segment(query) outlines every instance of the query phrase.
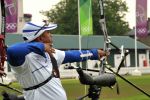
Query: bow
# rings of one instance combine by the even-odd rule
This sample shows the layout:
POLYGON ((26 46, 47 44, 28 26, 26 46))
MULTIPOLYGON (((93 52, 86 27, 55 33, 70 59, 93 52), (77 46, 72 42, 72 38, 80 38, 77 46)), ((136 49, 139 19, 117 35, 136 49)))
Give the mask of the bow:
MULTIPOLYGON (((2 79, 2 81, 3 83, 3 78, 1 77, 5 76, 3 77, 6 77, 6 73, 4 71, 4 63, 6 60, 6 53, 5 38, 5 33, 6 35, 5 28, 6 22, 5 7, 5 0, 1 0, 0 4, 1 2, 1 26, 0 41, 0 76, 2 79)), ((11 84, 5 85, 7 84, 0 83, 0 86, 3 86, 7 88, 15 91, 22 94, 23 93, 19 90, 15 88, 8 86, 11 84)))
MULTIPOLYGON (((104 10, 104 4, 103 0, 99 0, 100 14, 100 18, 99 22, 101 26, 102 31, 104 36, 104 50, 106 53, 110 52, 111 48, 110 50, 109 45, 111 45, 117 49, 117 50, 121 52, 122 58, 121 62, 117 70, 118 71, 113 73, 115 74, 118 74, 121 67, 127 55, 128 54, 122 50, 125 50, 123 49, 124 48, 120 49, 115 45, 111 42, 110 37, 111 36, 108 36, 107 30, 105 17, 104 10), (126 55, 124 54, 126 53, 126 55)), ((110 69, 111 68, 106 65, 108 65, 107 61, 107 57, 103 57, 100 59, 101 65, 100 63, 100 68, 101 68, 99 72, 99 75, 103 75, 101 74, 105 73, 105 68, 106 68, 112 72, 114 70, 110 69)), ((117 94, 121 93, 119 91, 119 85, 117 81, 116 80, 116 84, 117 94)), ((100 91, 102 88, 103 87, 100 87, 100 91)))
MULTIPOLYGON (((100 18, 99 22, 103 33, 104 39, 104 46, 103 51, 104 49, 105 53, 109 53, 110 51, 109 44, 111 43, 110 38, 108 35, 107 30, 105 17, 104 10, 104 4, 103 0, 99 0, 99 4, 100 14, 100 18)), ((105 74, 106 73, 105 68, 107 64, 107 57, 105 56, 101 58, 100 61, 100 69, 99 74, 100 76, 105 74)), ((98 86, 99 90, 99 96, 102 89, 102 86, 98 86)), ((110 79, 116 80, 112 78, 110 78, 114 75, 110 76, 109 75, 110 79)), ((112 86, 111 84, 110 89, 112 86)))
POLYGON ((90 69, 78 68, 77 71, 80 77, 80 82, 83 84, 90 85, 89 88, 89 93, 86 95, 79 98, 78 100, 81 100, 87 96, 93 100, 98 100, 99 97, 101 92, 102 88, 103 87, 107 86, 110 87, 114 85, 116 82, 117 92, 119 95, 119 86, 116 80, 115 81, 115 77, 114 75, 118 76, 119 77, 124 80, 124 81, 128 83, 147 96, 150 97, 150 95, 148 94, 144 91, 126 79, 120 75, 118 74, 120 69, 123 64, 125 59, 128 54, 128 51, 123 49, 123 45, 120 50, 120 48, 119 48, 110 41, 110 37, 108 36, 106 24, 104 12, 104 7, 103 0, 99 0, 100 12, 100 18, 99 22, 101 26, 103 34, 104 34, 104 50, 106 53, 110 52, 110 50, 109 45, 113 46, 116 49, 121 53, 121 61, 116 72, 112 70, 108 64, 107 63, 107 57, 102 57, 100 60, 101 64, 100 65, 100 70, 94 70, 90 69), (99 76, 93 77, 92 77, 89 75, 83 72, 82 70, 86 70, 95 72, 99 72, 99 76), (110 74, 105 71, 105 68, 112 72, 114 74, 110 74))
POLYGON ((6 23, 5 19, 6 21, 5 16, 5 0, 1 0, 1 17, 2 15, 1 20, 1 27, 0 40, 0 76, 3 77, 1 76, 6 76, 6 73, 4 71, 4 63, 6 59, 6 55, 5 44, 5 21, 6 23))
MULTIPOLYGON (((111 69, 110 66, 108 66, 106 57, 101 59, 100 58, 101 63, 100 68, 101 66, 101 70, 99 74, 101 75, 105 72, 105 68, 106 68, 117 76, 119 77, 132 86, 147 96, 150 97, 150 95, 148 94, 144 91, 135 85, 131 82, 126 79, 120 75, 118 74, 120 69, 123 64, 126 57, 129 53, 128 54, 128 50, 124 50, 123 46, 120 47, 122 48, 119 48, 114 44, 110 41, 110 38, 107 33, 106 23, 105 19, 104 10, 103 0, 99 0, 100 10, 100 21, 99 21, 102 28, 102 29, 104 36, 104 48, 105 52, 109 52, 110 51, 109 44, 119 51, 121 54, 121 61, 118 67, 116 72, 111 69)), ((118 95, 119 93, 119 86, 117 82, 116 81, 117 93, 118 95)), ((101 89, 103 87, 100 87, 100 91, 101 89)))

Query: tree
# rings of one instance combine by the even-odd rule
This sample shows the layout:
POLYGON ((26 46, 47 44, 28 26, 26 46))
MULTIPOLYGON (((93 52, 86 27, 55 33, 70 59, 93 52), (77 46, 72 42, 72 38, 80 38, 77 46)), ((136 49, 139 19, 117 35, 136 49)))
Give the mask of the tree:
MULTIPOLYGON (((59 2, 54 8, 49 10, 50 11, 41 11, 41 13, 47 17, 50 22, 56 23, 58 24, 58 28, 55 31, 56 34, 71 34, 76 35, 79 33, 78 30, 78 5, 77 1, 79 0, 63 0, 59 2)), ((109 35, 122 35, 130 30, 128 22, 124 21, 125 13, 127 12, 128 8, 125 1, 124 2, 120 0, 104 0, 104 6, 105 16, 106 20, 107 28, 109 35)), ((99 0, 92 0, 92 9, 93 15, 92 13, 93 19, 93 31, 95 35, 98 34, 102 34, 101 28, 99 23, 100 15, 99 4, 99 0)))

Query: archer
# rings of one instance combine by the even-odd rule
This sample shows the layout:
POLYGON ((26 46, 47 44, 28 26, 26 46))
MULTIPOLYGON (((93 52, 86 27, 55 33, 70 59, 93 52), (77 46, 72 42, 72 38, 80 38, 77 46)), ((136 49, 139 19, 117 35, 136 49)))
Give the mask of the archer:
POLYGON ((75 50, 63 51, 53 48, 53 44, 51 30, 55 29, 58 26, 55 24, 48 24, 43 22, 41 23, 36 23, 30 22, 26 24, 25 25, 23 29, 23 38, 25 42, 18 43, 11 46, 7 48, 7 56, 8 62, 15 74, 16 78, 24 89, 24 98, 27 100, 35 100, 39 99, 50 100, 65 100, 67 99, 66 94, 61 84, 59 71, 58 67, 62 64, 70 62, 78 62, 87 60, 87 57, 81 57, 81 54, 88 54, 88 53, 92 54, 88 59, 94 60, 98 60, 100 56, 100 58, 107 55, 104 51, 98 49, 84 50, 78 51, 80 50, 75 50))

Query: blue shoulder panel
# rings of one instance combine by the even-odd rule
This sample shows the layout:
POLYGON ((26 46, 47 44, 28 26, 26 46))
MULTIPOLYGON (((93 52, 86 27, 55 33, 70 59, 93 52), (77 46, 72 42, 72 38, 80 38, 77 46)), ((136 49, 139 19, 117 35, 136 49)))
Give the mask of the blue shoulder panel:
POLYGON ((39 42, 32 42, 28 43, 18 43, 11 46, 7 48, 7 60, 11 65, 15 66, 19 66, 23 64, 25 60, 25 56, 30 53, 33 52, 34 52, 45 57, 44 48, 44 44, 39 42))

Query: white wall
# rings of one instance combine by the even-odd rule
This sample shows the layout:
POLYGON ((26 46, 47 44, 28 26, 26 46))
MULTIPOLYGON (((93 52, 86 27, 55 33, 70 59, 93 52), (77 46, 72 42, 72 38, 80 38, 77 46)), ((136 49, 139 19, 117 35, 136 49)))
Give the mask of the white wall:
POLYGON ((17 33, 21 33, 22 31, 22 27, 23 29, 24 22, 23 9, 23 0, 18 0, 18 28, 17 33))

